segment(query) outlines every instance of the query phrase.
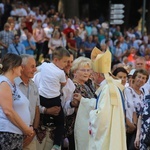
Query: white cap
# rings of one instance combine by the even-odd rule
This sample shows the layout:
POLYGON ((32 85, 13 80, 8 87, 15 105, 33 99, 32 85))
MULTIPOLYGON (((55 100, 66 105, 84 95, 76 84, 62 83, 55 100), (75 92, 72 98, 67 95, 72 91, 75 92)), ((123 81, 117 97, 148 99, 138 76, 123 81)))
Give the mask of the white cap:
POLYGON ((133 69, 129 72, 128 76, 131 75, 132 76, 136 70, 137 69, 133 69))

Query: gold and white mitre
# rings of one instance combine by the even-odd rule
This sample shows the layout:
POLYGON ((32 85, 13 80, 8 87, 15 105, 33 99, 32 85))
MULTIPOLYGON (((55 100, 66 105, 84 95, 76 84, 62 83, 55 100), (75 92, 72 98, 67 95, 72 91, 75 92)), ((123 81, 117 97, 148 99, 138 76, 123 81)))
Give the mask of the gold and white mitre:
MULTIPOLYGON (((109 50, 105 50, 107 51, 104 53, 99 50, 100 51, 99 55, 98 53, 96 57, 93 61, 92 59, 92 66, 94 71, 100 73, 104 73, 105 74, 111 72, 111 54, 109 50)), ((99 48, 95 48, 93 50, 97 49, 99 48)))
POLYGON ((95 60, 95 58, 96 58, 98 54, 103 54, 105 52, 103 52, 99 49, 96 47, 94 47, 91 53, 91 60, 95 60))
POLYGON ((114 105, 118 105, 117 96, 114 85, 113 79, 109 74, 111 71, 111 54, 109 50, 107 49, 105 53, 101 53, 96 56, 95 60, 92 60, 92 67, 94 72, 103 73, 107 82, 109 86, 109 88, 111 99, 111 104, 114 105))

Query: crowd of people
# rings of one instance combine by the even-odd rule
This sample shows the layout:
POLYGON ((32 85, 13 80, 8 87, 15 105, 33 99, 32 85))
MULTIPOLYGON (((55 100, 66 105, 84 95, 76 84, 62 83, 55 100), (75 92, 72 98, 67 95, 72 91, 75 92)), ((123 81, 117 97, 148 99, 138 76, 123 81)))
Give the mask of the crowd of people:
POLYGON ((145 32, 143 36, 137 27, 131 28, 121 31, 120 26, 116 25, 108 26, 107 22, 102 22, 98 19, 91 21, 87 18, 83 20, 76 17, 67 19, 64 14, 59 14, 53 5, 46 11, 39 7, 31 7, 27 4, 20 2, 8 3, 0 3, 1 18, 6 15, 7 8, 11 8, 0 34, 0 57, 1 61, 0 70, 1 74, 0 79, 0 138, 0 149, 3 150, 62 150, 110 150, 132 150, 136 149, 145 150, 150 149, 150 140, 147 140, 150 133, 150 109, 150 81, 149 77, 150 71, 150 36, 145 32))

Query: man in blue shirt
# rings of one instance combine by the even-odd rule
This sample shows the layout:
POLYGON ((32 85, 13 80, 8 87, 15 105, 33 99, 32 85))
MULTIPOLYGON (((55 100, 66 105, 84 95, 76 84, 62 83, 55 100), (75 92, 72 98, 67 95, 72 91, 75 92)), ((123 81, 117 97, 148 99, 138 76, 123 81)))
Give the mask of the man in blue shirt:
POLYGON ((22 41, 22 43, 25 47, 26 51, 26 54, 33 55, 34 55, 34 53, 36 49, 36 45, 32 35, 28 30, 29 29, 25 27, 24 29, 23 27, 23 30, 27 37, 27 39, 22 41))
POLYGON ((17 35, 15 35, 14 38, 14 42, 11 44, 9 44, 8 51, 8 53, 11 53, 19 55, 24 54, 26 54, 26 51, 24 45, 20 43, 20 37, 17 35))
POLYGON ((84 52, 86 57, 90 58, 92 49, 96 46, 96 43, 93 42, 93 36, 92 35, 87 37, 87 41, 84 42, 84 52))

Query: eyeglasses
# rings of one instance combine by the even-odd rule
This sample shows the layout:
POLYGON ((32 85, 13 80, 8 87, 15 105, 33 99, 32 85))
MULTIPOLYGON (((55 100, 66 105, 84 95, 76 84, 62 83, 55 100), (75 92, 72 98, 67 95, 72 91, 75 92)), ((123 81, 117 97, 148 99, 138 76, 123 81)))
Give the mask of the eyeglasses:
POLYGON ((79 69, 79 71, 86 72, 90 72, 92 70, 90 69, 79 69))

